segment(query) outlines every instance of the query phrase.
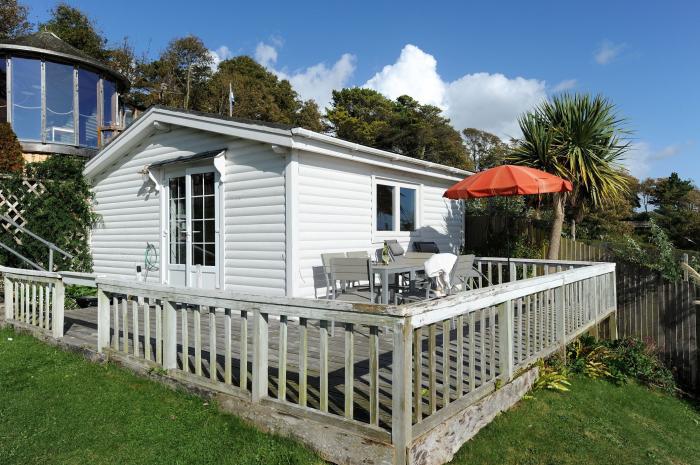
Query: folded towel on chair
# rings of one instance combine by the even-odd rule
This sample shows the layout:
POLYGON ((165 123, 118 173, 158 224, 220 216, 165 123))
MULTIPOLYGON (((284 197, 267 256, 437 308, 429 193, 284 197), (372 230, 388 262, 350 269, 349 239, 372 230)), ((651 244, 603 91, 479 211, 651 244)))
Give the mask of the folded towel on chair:
POLYGON ((435 278, 436 286, 436 294, 439 296, 445 296, 451 285, 450 280, 450 273, 457 259, 456 255, 449 253, 440 253, 432 256, 425 262, 425 272, 428 277, 435 278))

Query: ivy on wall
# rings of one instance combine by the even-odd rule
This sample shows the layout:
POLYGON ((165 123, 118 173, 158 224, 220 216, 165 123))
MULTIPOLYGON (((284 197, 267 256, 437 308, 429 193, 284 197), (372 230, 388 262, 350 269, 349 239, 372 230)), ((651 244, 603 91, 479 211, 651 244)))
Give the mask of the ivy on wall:
MULTIPOLYGON (((0 188, 5 195, 11 194, 17 198, 23 211, 22 216, 26 221, 25 228, 74 255, 72 260, 54 251, 54 270, 92 271, 92 260, 89 247, 89 236, 91 228, 99 219, 91 207, 93 196, 89 185, 82 174, 85 159, 63 155, 53 155, 45 161, 25 164, 24 173, 4 173, 4 177, 0 180, 0 188), (30 192, 23 183, 24 178, 40 182, 45 187, 40 195, 30 192)), ((12 235, 4 231, 2 241, 30 259, 48 269, 48 248, 40 242, 22 233, 18 233, 17 237, 21 239, 21 244, 17 244, 12 235)), ((4 265, 25 267, 20 260, 4 251, 0 257, 4 265)))

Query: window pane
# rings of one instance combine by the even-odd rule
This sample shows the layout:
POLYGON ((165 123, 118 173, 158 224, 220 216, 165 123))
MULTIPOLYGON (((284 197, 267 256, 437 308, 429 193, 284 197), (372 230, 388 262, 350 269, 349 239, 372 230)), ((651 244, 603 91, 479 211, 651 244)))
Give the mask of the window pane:
POLYGON ((376 189, 377 219, 376 217, 377 229, 379 231, 390 231, 394 229, 393 200, 394 187, 385 185, 377 184, 376 189))
POLYGON ((211 173, 205 173, 204 176, 204 194, 211 195, 215 194, 214 193, 214 173, 209 172, 211 173))
POLYGON ((416 198, 416 190, 414 189, 401 187, 400 190, 400 231, 414 231, 416 226, 415 222, 416 198))
POLYGON ((45 141, 52 143, 75 144, 74 109, 73 89, 74 85, 74 70, 72 66, 49 62, 45 62, 46 104, 46 114, 45 141))
POLYGON ((6 83, 6 59, 4 56, 0 56, 0 122, 7 122, 7 106, 6 83))
POLYGON ((203 198, 201 197, 193 197, 192 199, 192 203, 193 209, 192 218, 199 219, 203 218, 203 198))
POLYGON ((208 266, 215 266, 216 264, 215 248, 215 244, 211 243, 212 244, 205 244, 205 265, 208 266))
POLYGON ((213 220, 208 220, 204 222, 204 241, 207 242, 215 242, 215 221, 213 220))
POLYGON ((194 174, 191 176, 192 184, 192 195, 197 196, 201 196, 203 192, 202 183, 202 178, 203 178, 202 174, 194 174))
POLYGON ((12 126, 19 140, 28 140, 41 141, 41 62, 34 59, 12 58, 12 126))
POLYGON ((204 197, 204 217, 207 218, 214 218, 215 216, 214 209, 215 211, 215 200, 214 196, 208 196, 204 197))
POLYGON ((192 238, 193 242, 204 242, 204 225, 203 221, 192 221, 192 238))
POLYGON ((79 144, 82 146, 93 147, 97 147, 98 136, 97 129, 97 111, 99 76, 94 73, 81 69, 78 74, 79 112, 79 144))
POLYGON ((109 126, 116 125, 116 109, 117 97, 115 84, 112 82, 107 80, 103 80, 103 126, 109 126))
POLYGON ((192 243, 192 265, 204 265, 204 252, 202 244, 198 244, 192 243))

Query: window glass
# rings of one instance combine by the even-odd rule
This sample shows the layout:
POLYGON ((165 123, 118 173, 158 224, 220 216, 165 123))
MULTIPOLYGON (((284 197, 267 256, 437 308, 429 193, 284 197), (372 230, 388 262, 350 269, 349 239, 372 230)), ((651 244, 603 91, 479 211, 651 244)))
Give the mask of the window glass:
POLYGON ((414 231, 416 226, 415 221, 416 199, 416 190, 411 188, 400 187, 400 231, 414 231))
POLYGON ((196 174, 191 175, 192 191, 192 260, 192 265, 216 266, 215 241, 215 233, 214 228, 216 215, 214 205, 215 205, 214 188, 214 172, 208 173, 196 174))
POLYGON ((19 140, 28 140, 41 141, 41 64, 39 60, 19 58, 12 58, 12 126, 19 140))
POLYGON ((98 138, 97 127, 98 123, 97 116, 99 75, 86 70, 80 69, 78 73, 79 123, 79 144, 82 146, 93 147, 97 147, 98 143, 98 138))
POLYGON ((117 97, 115 84, 112 82, 107 80, 103 80, 103 126, 109 126, 116 125, 116 111, 117 97))
POLYGON ((169 211, 170 245, 170 264, 186 264, 186 207, 185 176, 169 179, 169 211))
POLYGON ((7 79, 6 72, 6 58, 0 55, 0 122, 7 122, 7 109, 6 80, 7 79))
POLYGON ((376 229, 379 231, 390 231, 394 229, 394 220, 393 205, 394 187, 380 184, 377 184, 376 189, 376 202, 377 208, 376 229))
POLYGON ((50 62, 45 62, 46 104, 45 142, 52 143, 75 144, 74 107, 73 91, 74 87, 74 70, 72 66, 50 62))

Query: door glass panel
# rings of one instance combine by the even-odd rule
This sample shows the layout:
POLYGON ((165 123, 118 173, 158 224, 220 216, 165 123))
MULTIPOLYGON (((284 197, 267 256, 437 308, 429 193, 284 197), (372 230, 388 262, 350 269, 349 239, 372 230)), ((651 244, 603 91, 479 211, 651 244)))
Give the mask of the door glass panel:
POLYGON ((170 255, 170 264, 186 264, 186 204, 185 177, 184 177, 171 178, 169 182, 169 191, 170 199, 169 203, 170 255))
POLYGON ((215 209, 214 184, 214 172, 204 173, 191 175, 192 183, 192 200, 191 198, 193 224, 192 245, 192 265, 216 266, 215 241, 215 234, 214 227, 216 215, 215 209))

